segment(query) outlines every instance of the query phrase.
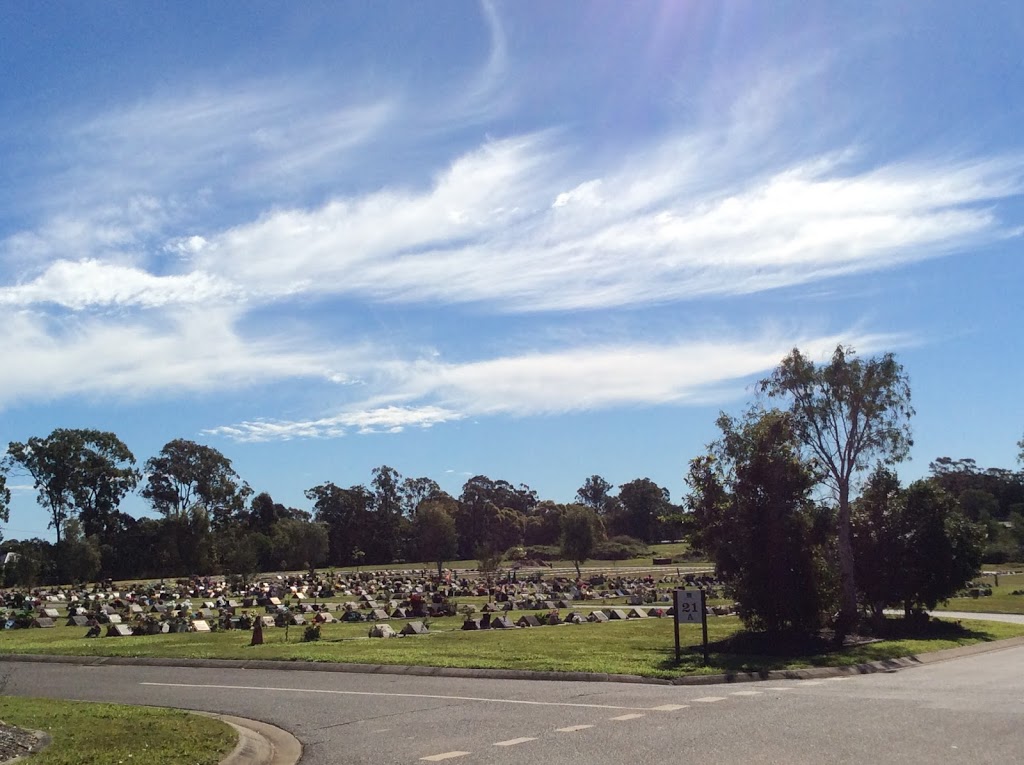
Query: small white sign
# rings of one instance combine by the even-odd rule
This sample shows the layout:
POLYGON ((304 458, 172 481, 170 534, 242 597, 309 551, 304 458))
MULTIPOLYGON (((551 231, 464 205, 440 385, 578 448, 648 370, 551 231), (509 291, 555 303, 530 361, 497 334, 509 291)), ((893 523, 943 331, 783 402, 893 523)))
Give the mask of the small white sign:
POLYGON ((680 623, 702 623, 703 619, 703 592, 699 590, 678 590, 677 595, 676 620, 680 623))

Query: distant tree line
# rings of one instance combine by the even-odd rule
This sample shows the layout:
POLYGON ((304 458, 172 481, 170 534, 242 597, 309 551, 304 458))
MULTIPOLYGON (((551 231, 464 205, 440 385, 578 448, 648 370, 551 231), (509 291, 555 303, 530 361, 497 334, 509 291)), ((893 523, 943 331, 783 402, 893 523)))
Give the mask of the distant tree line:
POLYGON ((17 553, 2 574, 7 585, 219 573, 248 577, 258 572, 327 566, 384 565, 406 561, 478 560, 484 568, 506 558, 566 556, 579 564, 590 557, 631 557, 646 544, 682 534, 682 508, 671 503, 668 490, 643 477, 616 487, 597 474, 586 479, 572 505, 543 500, 530 487, 480 475, 466 481, 459 496, 454 498, 428 477, 405 477, 387 464, 373 469, 369 483, 345 487, 329 481, 305 490, 311 510, 283 506, 266 492, 256 493, 235 471, 230 460, 213 447, 175 438, 139 468, 131 450, 114 433, 84 429, 57 429, 48 435, 10 444, 0 469, 0 520, 7 520, 10 497, 5 478, 12 472, 30 476, 56 540, 11 540, 0 543, 0 551, 17 553), (154 509, 156 517, 137 518, 119 509, 123 498, 135 491, 154 509))

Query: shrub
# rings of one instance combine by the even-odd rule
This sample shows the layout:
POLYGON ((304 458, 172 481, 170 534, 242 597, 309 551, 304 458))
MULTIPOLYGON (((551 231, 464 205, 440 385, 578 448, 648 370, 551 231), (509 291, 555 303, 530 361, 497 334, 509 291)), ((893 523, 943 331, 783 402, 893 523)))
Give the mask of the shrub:
POLYGON ((592 559, 603 560, 625 560, 650 555, 650 550, 643 541, 626 535, 619 535, 596 545, 592 554, 592 559))
POLYGON ((561 557, 561 552, 559 547, 551 545, 534 545, 524 548, 525 559, 546 561, 559 560, 561 557))
POLYGON ((304 631, 303 638, 303 642, 314 642, 320 640, 321 636, 321 626, 318 624, 307 625, 304 631))

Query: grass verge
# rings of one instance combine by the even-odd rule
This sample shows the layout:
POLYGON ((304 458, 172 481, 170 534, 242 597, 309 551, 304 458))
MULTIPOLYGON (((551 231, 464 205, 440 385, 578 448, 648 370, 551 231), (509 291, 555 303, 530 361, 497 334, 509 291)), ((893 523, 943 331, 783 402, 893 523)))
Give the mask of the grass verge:
MULTIPOLYGON (((365 640, 368 624, 325 624, 320 642, 301 642, 302 628, 282 629, 267 629, 263 646, 249 647, 249 632, 227 632, 84 640, 82 629, 65 627, 11 631, 4 634, 3 651, 9 653, 179 658, 343 662, 354 663, 629 674, 660 678, 739 671, 751 672, 818 666, 846 666, 1024 635, 1024 625, 971 621, 935 628, 922 637, 897 637, 832 653, 782 657, 711 652, 708 667, 701 663, 699 626, 681 626, 681 640, 686 647, 681 664, 675 664, 672 620, 668 618, 510 630, 461 631, 462 617, 433 620, 430 634, 403 638, 365 640)), ((709 619, 709 641, 716 644, 738 633, 741 625, 735 616, 709 619)))
POLYGON ((122 765, 126 763, 143 763, 147 765, 215 765, 234 748, 238 738, 235 730, 222 721, 177 710, 70 701, 13 697, 0 697, 0 719, 22 728, 46 731, 52 738, 51 745, 31 758, 32 765, 122 765))
POLYGON ((1024 592, 1024 574, 1000 574, 998 578, 999 584, 995 585, 996 577, 992 575, 980 575, 973 581, 992 586, 992 595, 977 598, 965 597, 953 598, 938 606, 938 610, 948 610, 984 613, 1024 614, 1024 594, 1012 594, 1024 592))

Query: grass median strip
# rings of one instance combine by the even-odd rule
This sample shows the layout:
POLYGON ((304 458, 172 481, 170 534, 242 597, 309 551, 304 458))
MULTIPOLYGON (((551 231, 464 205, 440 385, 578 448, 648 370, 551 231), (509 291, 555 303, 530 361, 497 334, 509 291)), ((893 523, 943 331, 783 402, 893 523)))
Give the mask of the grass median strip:
POLYGON ((233 631, 113 638, 85 639, 81 628, 65 627, 5 631, 2 648, 4 653, 176 658, 299 661, 622 674, 661 678, 727 672, 749 672, 822 666, 847 666, 1024 635, 1024 625, 964 620, 960 625, 937 623, 927 636, 883 640, 831 653, 791 656, 748 655, 715 651, 713 645, 739 632, 741 625, 736 617, 718 617, 709 621, 709 639, 713 643, 708 665, 703 667, 699 645, 700 626, 683 626, 682 639, 687 648, 679 665, 675 665, 672 620, 651 618, 604 624, 586 624, 511 630, 461 631, 461 617, 433 620, 430 634, 405 638, 365 639, 367 625, 325 624, 321 641, 301 642, 301 631, 293 628, 287 638, 284 629, 266 630, 265 645, 250 647, 248 632, 233 631))
POLYGON ((31 757, 32 765, 122 765, 126 763, 144 763, 148 765, 216 765, 234 748, 238 739, 236 731, 222 721, 178 710, 59 700, 12 697, 0 697, 0 720, 25 729, 45 731, 53 738, 51 745, 31 757))

